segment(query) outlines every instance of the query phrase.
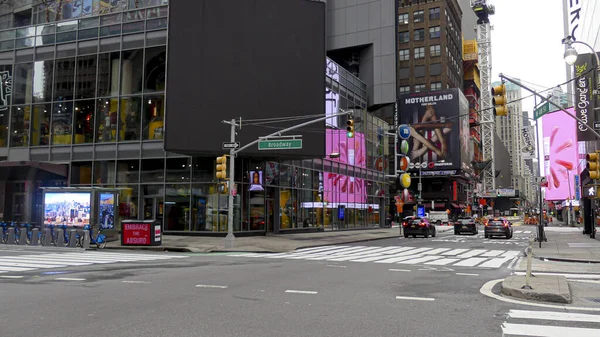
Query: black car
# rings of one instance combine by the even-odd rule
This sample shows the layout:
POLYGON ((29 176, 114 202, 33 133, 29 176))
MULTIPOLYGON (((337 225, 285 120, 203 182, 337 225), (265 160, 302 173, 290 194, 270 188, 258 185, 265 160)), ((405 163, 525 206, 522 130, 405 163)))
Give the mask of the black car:
POLYGON ((503 236, 509 239, 513 237, 513 230, 511 222, 504 218, 494 218, 489 220, 485 223, 485 227, 484 231, 485 235, 485 238, 490 238, 494 236, 503 236))
POLYGON ((473 218, 458 218, 454 223, 454 235, 458 235, 463 232, 468 232, 473 234, 474 235, 478 234, 478 228, 477 224, 473 218))
POLYGON ((410 235, 414 237, 422 235, 427 239, 430 235, 435 238, 436 234, 436 229, 434 225, 430 223, 427 218, 420 218, 416 217, 412 219, 405 220, 402 225, 404 236, 406 239, 410 235))

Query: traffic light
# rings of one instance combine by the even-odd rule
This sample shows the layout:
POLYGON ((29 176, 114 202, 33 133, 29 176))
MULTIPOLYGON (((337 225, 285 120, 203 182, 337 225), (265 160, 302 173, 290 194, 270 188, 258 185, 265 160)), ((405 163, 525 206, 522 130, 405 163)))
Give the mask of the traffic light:
POLYGON ((353 138, 354 136, 354 120, 351 118, 349 118, 346 123, 347 125, 347 137, 349 138, 353 138))
POLYGON ((499 116, 507 116, 508 112, 506 96, 506 88, 504 84, 502 84, 492 88, 491 92, 494 97, 492 99, 492 103, 494 106, 494 115, 499 116))
POLYGON ((215 175, 217 179, 222 180, 227 179, 227 159, 226 155, 224 155, 220 157, 217 157, 216 162, 217 163, 216 168, 216 173, 215 175))
POLYGON ((586 167, 589 172, 590 178, 596 180, 596 179, 600 179, 600 151, 596 151, 595 153, 590 153, 586 155, 586 162, 587 160, 586 167))
POLYGON ((221 194, 228 194, 228 188, 227 183, 219 183, 218 188, 218 192, 221 194))

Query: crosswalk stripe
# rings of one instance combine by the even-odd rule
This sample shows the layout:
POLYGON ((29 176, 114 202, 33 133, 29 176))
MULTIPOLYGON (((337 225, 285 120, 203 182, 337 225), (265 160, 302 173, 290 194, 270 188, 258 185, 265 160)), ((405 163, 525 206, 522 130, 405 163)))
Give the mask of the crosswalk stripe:
POLYGON ((424 264, 429 265, 447 265, 454 262, 458 261, 461 259, 451 258, 443 258, 443 259, 432 261, 427 262, 424 264))
POLYGON ((492 250, 490 251, 485 253, 480 256, 484 257, 495 257, 504 252, 504 250, 492 250))
POLYGON ((409 260, 415 258, 421 257, 424 255, 420 254, 416 254, 418 255, 412 255, 395 257, 389 258, 383 260, 373 261, 376 263, 397 263, 401 261, 409 260))
POLYGON ((514 257, 520 254, 520 251, 507 251, 505 252, 500 256, 505 257, 514 257))
POLYGON ((479 265, 479 267, 488 268, 497 268, 501 266, 503 264, 507 262, 513 258, 511 257, 505 257, 503 258, 494 258, 479 265))
POLYGON ((429 255, 439 255, 439 254, 448 250, 450 250, 450 248, 437 248, 430 251, 425 252, 424 254, 429 255))
POLYGON ((562 337, 566 336, 589 337, 596 337, 600 335, 600 329, 581 328, 556 326, 520 324, 504 323, 502 326, 503 335, 529 336, 544 337, 562 337))
POLYGON ((384 253, 386 255, 391 255, 406 251, 411 250, 416 248, 414 247, 398 247, 384 253))
POLYGON ((15 271, 27 271, 34 270, 37 268, 28 268, 16 267, 0 266, 0 271, 6 272, 15 271))
POLYGON ((466 249, 462 248, 460 249, 454 249, 448 252, 442 253, 442 255, 456 255, 460 254, 464 252, 466 252, 470 249, 466 249))
POLYGON ((543 311, 514 310, 513 310, 510 310, 508 314, 509 318, 529 319, 548 320, 564 321, 579 322, 587 322, 600 323, 600 315, 561 312, 543 311))
POLYGON ((358 247, 352 247, 340 249, 336 249, 329 251, 325 252, 321 252, 313 254, 306 254, 311 256, 314 257, 331 256, 341 254, 351 254, 359 252, 362 252, 366 250, 372 249, 372 247, 366 247, 360 246, 358 247))
POLYGON ((466 260, 461 261, 454 264, 454 266, 471 266, 469 267, 475 266, 480 263, 488 259, 486 258, 477 258, 473 257, 466 260))
MULTIPOLYGON (((391 249, 393 248, 387 247, 381 248, 380 246, 380 248, 376 248, 369 250, 356 253, 349 254, 339 255, 334 256, 337 258, 346 258, 348 257, 353 258, 366 257, 371 256, 375 256, 374 254, 380 255, 383 254, 382 251, 386 251, 391 249)), ((331 261, 337 261, 337 259, 333 260, 331 261)), ((343 261, 345 260, 340 260, 343 261)))
MULTIPOLYGON (((49 265, 60 265, 65 263, 62 261, 57 261, 52 259, 32 258, 20 258, 16 256, 6 256, 1 258, 0 260, 0 264, 4 261, 12 262, 15 261, 21 261, 27 263, 31 262, 32 263, 38 262, 42 263, 49 265)), ((90 262, 69 262, 70 265, 79 266, 83 266, 93 264, 90 262)))
POLYGON ((474 249, 476 250, 471 250, 461 255, 459 255, 456 257, 463 258, 470 258, 480 254, 486 252, 486 250, 474 249))
POLYGON ((519 234, 523 232, 524 231, 519 230, 518 231, 514 231, 514 234, 519 234))
POLYGON ((303 248, 296 250, 296 252, 301 253, 314 253, 326 251, 330 250, 334 250, 342 248, 342 249, 347 248, 356 248, 356 246, 353 247, 349 246, 326 246, 322 247, 304 248, 303 248))
POLYGON ((59 268, 66 267, 66 265, 50 265, 42 263, 38 263, 18 262, 0 262, 0 268, 8 266, 9 267, 17 267, 34 268, 38 268, 42 269, 49 268, 59 268))
POLYGON ((526 234, 530 234, 533 232, 531 231, 525 231, 522 233, 526 234))
POLYGON ((405 264, 417 264, 427 262, 433 260, 439 259, 439 257, 437 256, 425 256, 423 257, 417 258, 403 261, 402 263, 405 264))

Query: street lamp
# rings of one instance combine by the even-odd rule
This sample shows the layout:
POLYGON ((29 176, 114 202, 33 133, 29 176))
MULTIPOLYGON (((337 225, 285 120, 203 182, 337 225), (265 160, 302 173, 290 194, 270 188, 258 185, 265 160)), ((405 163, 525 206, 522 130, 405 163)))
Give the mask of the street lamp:
POLYGON ((562 40, 562 44, 566 45, 566 49, 564 55, 564 59, 567 64, 571 65, 575 64, 578 57, 578 52, 573 48, 572 44, 581 44, 589 48, 594 56, 596 61, 596 64, 598 80, 597 85, 600 86, 600 58, 593 48, 593 47, 586 43, 581 41, 575 41, 573 37, 569 35, 562 40))

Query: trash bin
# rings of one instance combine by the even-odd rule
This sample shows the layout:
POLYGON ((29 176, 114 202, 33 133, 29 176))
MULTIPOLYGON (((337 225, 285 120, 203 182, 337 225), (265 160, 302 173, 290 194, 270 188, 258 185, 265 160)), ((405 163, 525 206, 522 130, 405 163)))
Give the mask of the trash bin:
POLYGON ((162 226, 160 221, 154 220, 125 220, 121 222, 121 245, 126 246, 160 246, 162 243, 162 226))

